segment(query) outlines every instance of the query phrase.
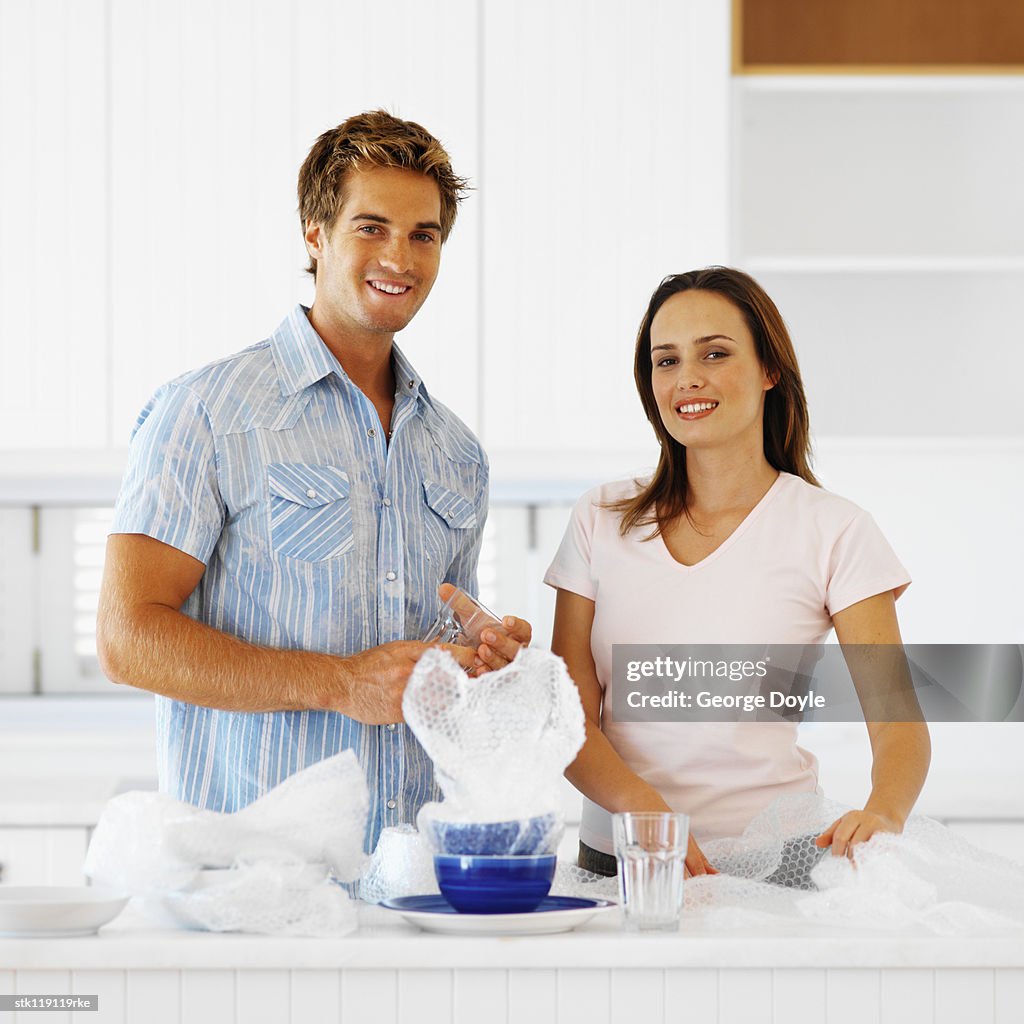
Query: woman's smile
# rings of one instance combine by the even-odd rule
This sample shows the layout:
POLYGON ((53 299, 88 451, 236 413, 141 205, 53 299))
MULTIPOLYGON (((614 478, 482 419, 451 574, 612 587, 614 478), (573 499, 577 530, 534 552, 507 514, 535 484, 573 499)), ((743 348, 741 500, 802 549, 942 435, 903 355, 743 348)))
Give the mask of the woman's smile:
POLYGON ((724 296, 714 292, 696 289, 676 294, 663 303, 651 325, 652 388, 664 425, 675 439, 689 448, 726 445, 761 448, 764 393, 772 386, 759 358, 753 337, 741 310, 724 296), (695 426, 696 422, 708 420, 707 425, 695 426))
POLYGON ((685 399, 676 404, 675 409, 678 416, 685 420, 694 420, 707 417, 716 409, 719 403, 717 401, 685 399))

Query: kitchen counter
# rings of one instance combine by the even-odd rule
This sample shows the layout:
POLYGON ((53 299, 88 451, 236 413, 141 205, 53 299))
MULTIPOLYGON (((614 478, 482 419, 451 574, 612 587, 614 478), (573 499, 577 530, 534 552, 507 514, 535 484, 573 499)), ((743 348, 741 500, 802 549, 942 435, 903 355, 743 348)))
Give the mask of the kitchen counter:
POLYGON ((1018 1022, 1024 999, 1024 932, 953 938, 923 933, 868 931, 782 921, 724 931, 690 918, 676 935, 623 933, 617 913, 597 918, 575 932, 552 936, 464 937, 423 933, 379 907, 360 906, 360 930, 343 939, 294 939, 152 930, 129 910, 93 938, 57 940, 0 940, 0 992, 99 994, 101 1007, 94 1024, 241 1022, 406 1021, 542 1022, 643 1020, 645 1024, 680 1019, 730 1021, 892 1021, 1018 1022))
POLYGON ((286 938, 154 928, 130 907, 95 937, 25 941, 0 938, 0 962, 8 967, 43 968, 215 968, 246 969, 276 967, 292 969, 354 967, 365 969, 426 968, 536 968, 705 967, 726 968, 869 967, 1024 967, 1024 930, 992 933, 967 939, 938 936, 923 930, 911 933, 838 927, 812 923, 780 921, 725 931, 694 919, 686 920, 676 934, 624 932, 618 912, 607 912, 572 932, 548 936, 455 936, 423 932, 403 920, 399 913, 360 903, 360 929, 341 939, 286 938))

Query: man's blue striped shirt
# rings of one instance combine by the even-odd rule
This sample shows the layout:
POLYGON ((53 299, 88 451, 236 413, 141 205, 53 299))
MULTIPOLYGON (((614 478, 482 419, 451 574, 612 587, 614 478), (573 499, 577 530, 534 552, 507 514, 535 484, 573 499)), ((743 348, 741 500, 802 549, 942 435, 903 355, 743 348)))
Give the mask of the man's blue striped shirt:
MULTIPOLYGON (((397 345, 393 350, 396 391, 390 446, 371 401, 353 384, 298 305, 268 340, 180 377, 158 390, 139 416, 111 532, 146 534, 193 556, 207 565, 201 581, 182 609, 188 616, 246 641, 268 647, 349 655, 388 641, 421 637, 438 611, 437 587, 446 580, 476 594, 476 572, 487 506, 488 466, 480 444, 464 424, 431 396, 397 345)), ((421 804, 439 797, 430 760, 406 726, 368 726, 335 712, 232 713, 157 696, 160 789, 197 806, 223 811, 239 810, 289 775, 343 749, 354 749, 365 771, 371 795, 368 849, 385 826, 414 821, 421 804)))

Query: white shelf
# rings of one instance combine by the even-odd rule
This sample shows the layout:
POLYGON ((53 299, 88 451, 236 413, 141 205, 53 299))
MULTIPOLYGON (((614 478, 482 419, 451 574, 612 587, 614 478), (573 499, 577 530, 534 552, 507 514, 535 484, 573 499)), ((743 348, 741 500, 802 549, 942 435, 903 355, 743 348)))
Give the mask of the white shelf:
POLYGON ((754 92, 773 92, 920 93, 990 93, 995 92, 1024 93, 1024 75, 988 75, 965 73, 961 75, 935 75, 922 73, 913 75, 867 74, 835 75, 793 74, 735 75, 733 80, 738 89, 754 92))
POLYGON ((877 257, 768 257, 749 256, 742 258, 741 265, 751 273, 810 273, 833 274, 898 273, 1024 273, 1024 258, 997 258, 965 257, 961 258, 897 257, 881 255, 877 257))

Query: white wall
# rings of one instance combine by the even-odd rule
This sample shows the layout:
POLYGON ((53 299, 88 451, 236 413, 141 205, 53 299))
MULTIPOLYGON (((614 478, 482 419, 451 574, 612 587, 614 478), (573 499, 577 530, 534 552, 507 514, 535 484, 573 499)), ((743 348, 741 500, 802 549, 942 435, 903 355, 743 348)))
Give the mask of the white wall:
POLYGON ((540 449, 595 441, 595 430, 635 439, 642 431, 630 406, 622 410, 618 371, 629 372, 629 341, 639 309, 664 269, 725 257, 727 249, 728 3, 656 0, 599 7, 587 0, 486 3, 481 0, 395 0, 384 7, 327 0, 186 0, 0 0, 0 362, 0 451, 123 448, 137 412, 153 389, 172 375, 266 337, 296 301, 312 299, 296 212, 296 172, 315 136, 353 113, 381 105, 424 124, 447 144, 457 170, 478 188, 465 203, 431 301, 400 341, 435 391, 492 444, 540 449), (586 394, 602 423, 564 401, 566 385, 586 394))
MULTIPOLYGON (((1024 172, 1024 81, 1010 78, 729 78, 729 4, 646 0, 625 4, 400 0, 386 11, 328 1, 0 0, 0 503, 18 504, 11 473, 34 478, 20 494, 56 494, 74 464, 118 467, 136 411, 167 377, 265 336, 293 302, 312 297, 295 212, 295 172, 314 136, 352 112, 382 104, 435 130, 477 187, 462 210, 434 295, 401 340, 438 394, 479 430, 492 456, 496 493, 518 491, 527 501, 569 500, 592 481, 642 471, 655 452, 631 384, 631 338, 649 292, 662 274, 717 260, 748 266, 765 282, 791 325, 807 382, 822 478, 873 512, 916 578, 900 607, 908 639, 1020 641, 1024 607, 1017 580, 1024 561, 1017 525, 1024 425, 1017 393, 1024 366, 1018 296, 1024 292, 1024 206, 1017 183, 1024 172)), ((549 611, 519 562, 502 570, 539 617, 549 611)), ((547 515, 530 567, 542 569, 563 510, 547 515)), ((8 633, 25 617, 14 587, 0 585, 8 633)), ((25 560, 6 539, 9 573, 25 560)))

